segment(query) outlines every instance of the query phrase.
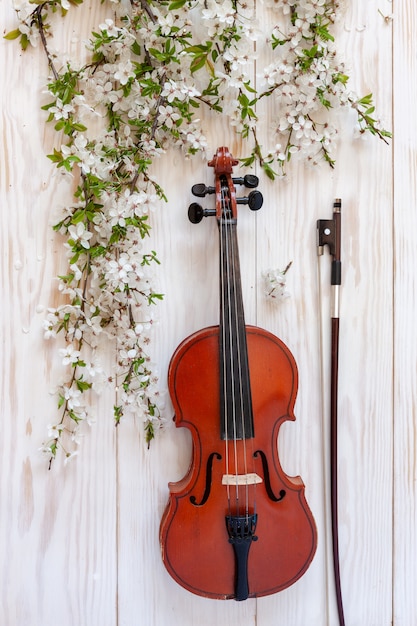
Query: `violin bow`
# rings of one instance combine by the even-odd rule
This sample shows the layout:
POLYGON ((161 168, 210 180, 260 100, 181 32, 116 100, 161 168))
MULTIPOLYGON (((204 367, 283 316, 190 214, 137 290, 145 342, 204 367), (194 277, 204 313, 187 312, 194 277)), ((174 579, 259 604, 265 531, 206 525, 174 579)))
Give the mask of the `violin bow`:
POLYGON ((322 219, 317 221, 317 251, 319 256, 323 254, 324 245, 328 245, 330 254, 332 258, 331 271, 331 287, 332 291, 331 310, 331 378, 330 403, 330 475, 332 546, 335 589, 338 613, 340 626, 345 626, 341 589, 338 532, 338 482, 337 478, 338 456, 337 434, 338 418, 338 376, 339 354, 339 318, 341 275, 341 199, 335 199, 333 206, 333 217, 330 221, 322 219))

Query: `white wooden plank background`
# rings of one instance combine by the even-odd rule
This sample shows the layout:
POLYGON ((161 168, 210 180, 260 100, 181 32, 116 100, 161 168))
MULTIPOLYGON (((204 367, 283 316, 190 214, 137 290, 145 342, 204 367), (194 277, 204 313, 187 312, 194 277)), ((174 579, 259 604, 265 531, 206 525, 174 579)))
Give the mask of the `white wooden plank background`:
POLYGON ((394 449, 394 513, 393 517, 395 550, 393 577, 394 590, 393 617, 394 623, 403 626, 410 624, 417 613, 417 604, 415 591, 417 540, 417 490, 416 385, 417 363, 415 318, 416 314, 415 254, 417 223, 417 194, 416 187, 417 129, 415 115, 417 88, 414 76, 417 70, 415 41, 413 37, 417 23, 416 6, 404 2, 394 22, 394 43, 393 88, 395 96, 395 115, 394 122, 395 134, 393 162, 394 182, 393 243, 395 251, 395 278, 393 294, 395 315, 394 320, 394 403, 393 418, 395 430, 394 449))
MULTIPOLYGON (((319 548, 310 569, 292 588, 273 596, 241 603, 204 600, 185 591, 170 579, 161 562, 158 543, 159 521, 167 500, 167 482, 181 478, 189 465, 189 435, 168 426, 147 451, 140 422, 127 421, 116 431, 112 424, 113 391, 109 390, 97 402, 97 422, 86 436, 78 460, 64 468, 59 462, 50 473, 37 450, 53 417, 54 403, 49 393, 56 381, 55 347, 42 340, 43 310, 54 301, 54 278, 64 258, 50 227, 54 206, 64 201, 69 189, 60 184, 44 154, 50 151, 54 136, 45 128, 40 108, 47 69, 39 51, 20 52, 16 44, 0 41, 1 96, 0 209, 1 265, 1 297, 0 576, 0 625, 23 626, 34 624, 76 626, 213 626, 335 626, 337 621, 328 548, 327 459, 328 412, 321 399, 320 326, 315 230, 316 219, 330 217, 335 196, 343 199, 343 273, 340 372, 340 536, 341 572, 347 626, 415 626, 417 569, 416 442, 416 289, 414 281, 417 209, 415 185, 417 78, 415 36, 417 9, 414 0, 400 2, 351 0, 338 27, 338 47, 349 63, 352 86, 359 94, 373 93, 383 122, 396 132, 391 148, 374 139, 353 140, 354 115, 343 111, 340 116, 341 131, 336 169, 315 171, 295 166, 287 183, 261 181, 265 205, 257 215, 241 208, 239 230, 247 321, 265 327, 281 337, 295 355, 301 381, 295 411, 297 421, 282 427, 279 442, 280 457, 287 474, 302 476, 319 532, 319 548), (262 297, 261 271, 270 267, 283 267, 292 260, 287 283, 292 297, 276 308, 262 297), (386 23, 378 10, 395 18, 386 23)), ((208 220, 193 227, 185 217, 192 183, 210 180, 210 171, 199 158, 186 163, 174 151, 158 169, 170 201, 153 216, 155 247, 163 263, 159 278, 166 299, 158 307, 159 322, 154 333, 154 355, 165 380, 168 361, 177 344, 193 331, 217 321, 217 268, 215 223, 208 220)), ((59 40, 76 50, 82 39, 104 17, 102 5, 95 0, 78 9, 72 9, 64 22, 59 40)), ((230 149, 239 157, 242 148, 224 121, 211 124, 209 140, 212 150, 228 140, 230 149)), ((321 259, 322 273, 324 343, 328 346, 328 257, 321 259)), ((0 19, 4 33, 14 27, 14 15, 10 0, 0 2, 0 19)), ((259 133, 265 137, 272 112, 265 108, 259 133)))

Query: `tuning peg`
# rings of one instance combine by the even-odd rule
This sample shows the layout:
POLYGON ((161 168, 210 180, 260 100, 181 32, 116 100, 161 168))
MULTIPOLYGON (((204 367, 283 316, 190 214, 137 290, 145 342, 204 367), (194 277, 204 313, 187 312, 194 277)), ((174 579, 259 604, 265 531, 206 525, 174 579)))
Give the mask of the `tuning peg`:
POLYGON ((194 224, 198 224, 204 218, 202 217, 207 217, 216 215, 216 209, 204 209, 197 203, 192 203, 188 209, 188 217, 190 221, 194 224))
POLYGON ((250 209, 254 211, 258 210, 262 207, 263 203, 263 197, 261 192, 257 190, 250 192, 248 196, 239 198, 236 199, 237 204, 248 204, 250 209))
POLYGON ((236 184, 243 185, 248 188, 255 188, 257 187, 259 183, 259 179, 257 176, 253 175, 246 175, 243 177, 232 178, 232 179, 235 185, 236 184))
POLYGON ((205 195, 215 193, 215 188, 210 186, 211 187, 207 187, 204 183, 200 183, 202 184, 197 184, 193 185, 192 190, 192 194, 198 197, 205 197, 205 195))

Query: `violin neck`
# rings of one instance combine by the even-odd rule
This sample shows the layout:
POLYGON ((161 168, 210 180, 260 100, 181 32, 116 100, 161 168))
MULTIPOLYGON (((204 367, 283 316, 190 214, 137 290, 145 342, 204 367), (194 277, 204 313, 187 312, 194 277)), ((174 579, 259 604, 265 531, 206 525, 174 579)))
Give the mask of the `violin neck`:
POLYGON ((254 437, 254 428, 247 348, 246 331, 242 294, 236 219, 223 219, 219 221, 220 241, 220 381, 221 403, 221 437, 226 440, 245 439, 254 437))

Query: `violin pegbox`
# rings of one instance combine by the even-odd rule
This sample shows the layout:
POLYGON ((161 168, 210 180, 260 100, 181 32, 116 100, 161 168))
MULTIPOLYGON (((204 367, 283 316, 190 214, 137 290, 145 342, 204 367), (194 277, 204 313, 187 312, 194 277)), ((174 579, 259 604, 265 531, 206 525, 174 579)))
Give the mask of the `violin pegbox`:
POLYGON ((223 196, 219 197, 219 182, 222 177, 223 183, 222 187, 224 188, 224 181, 227 182, 229 199, 232 205, 232 211, 235 216, 237 204, 248 205, 251 210, 256 211, 262 207, 263 203, 263 197, 261 191, 254 189, 259 185, 259 180, 257 176, 249 174, 242 177, 232 177, 233 166, 238 165, 238 160, 234 159, 226 147, 220 147, 213 158, 207 165, 214 167, 216 178, 216 186, 206 186, 204 183, 194 184, 191 191, 193 195, 200 198, 210 195, 216 195, 216 208, 210 209, 204 209, 200 204, 193 202, 188 209, 188 216, 190 221, 194 224, 199 223, 204 217, 219 216, 219 206, 222 202, 223 196), (241 185, 253 190, 246 196, 236 198, 235 193, 235 185, 241 185))

